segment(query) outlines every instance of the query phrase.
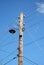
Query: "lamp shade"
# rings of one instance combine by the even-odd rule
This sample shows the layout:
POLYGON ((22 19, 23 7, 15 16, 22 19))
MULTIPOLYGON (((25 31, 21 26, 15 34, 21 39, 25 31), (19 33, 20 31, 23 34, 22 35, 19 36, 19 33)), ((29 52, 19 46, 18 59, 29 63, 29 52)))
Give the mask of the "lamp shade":
POLYGON ((12 34, 14 34, 16 32, 15 29, 11 29, 8 31, 12 34))

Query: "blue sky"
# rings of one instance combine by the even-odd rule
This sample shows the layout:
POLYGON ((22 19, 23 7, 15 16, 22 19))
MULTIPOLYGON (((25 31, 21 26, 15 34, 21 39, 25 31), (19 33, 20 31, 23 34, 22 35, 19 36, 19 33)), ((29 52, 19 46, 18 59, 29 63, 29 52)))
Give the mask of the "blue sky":
MULTIPOLYGON (((16 57, 17 53, 18 55, 17 47, 18 49, 19 39, 19 30, 16 29, 18 28, 19 28, 17 24, 19 20, 18 19, 20 12, 23 12, 25 16, 24 21, 23 21, 25 25, 25 30, 23 34, 23 55, 30 60, 38 64, 39 65, 44 65, 44 0, 18 0, 20 1, 16 0, 0 0, 0 65, 1 65, 2 62, 2 65, 3 65, 14 57, 16 57), (17 28, 15 29, 16 31, 17 32, 13 35, 9 33, 9 29, 11 28, 17 28)), ((37 65, 33 63, 23 58, 23 65, 37 65)), ((16 60, 10 61, 12 62, 5 64, 8 65, 18 65, 18 58, 14 59, 16 60)))

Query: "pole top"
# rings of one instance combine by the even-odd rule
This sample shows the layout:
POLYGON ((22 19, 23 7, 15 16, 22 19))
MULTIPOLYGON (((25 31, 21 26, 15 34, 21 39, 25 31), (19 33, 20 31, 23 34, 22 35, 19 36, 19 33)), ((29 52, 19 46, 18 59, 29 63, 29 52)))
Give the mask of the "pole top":
POLYGON ((21 12, 20 15, 20 17, 24 18, 23 17, 23 12, 21 12))
POLYGON ((20 12, 21 15, 23 15, 23 12, 20 12))
POLYGON ((23 12, 20 12, 20 17, 21 15, 24 19, 25 18, 25 14, 24 16, 23 12))

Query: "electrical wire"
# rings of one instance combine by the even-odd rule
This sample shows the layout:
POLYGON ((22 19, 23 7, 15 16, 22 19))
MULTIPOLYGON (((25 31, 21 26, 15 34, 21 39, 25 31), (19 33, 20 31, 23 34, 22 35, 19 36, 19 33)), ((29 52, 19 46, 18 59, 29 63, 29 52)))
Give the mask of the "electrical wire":
MULTIPOLYGON (((42 39, 44 39, 44 37, 40 37, 40 38, 36 40, 31 42, 32 43, 33 43, 42 39)), ((7 57, 11 55, 14 51, 10 53, 7 57)), ((27 45, 26 44, 26 46, 27 46, 27 45)))
MULTIPOLYGON (((30 44, 31 44, 42 39, 41 37, 40 39, 38 39, 34 41, 31 42, 30 44)), ((12 61, 12 59, 6 63, 4 64, 6 64, 12 61)), ((35 25, 35 24, 34 23, 34 25, 35 25)), ((27 44, 26 45, 27 47, 27 44)), ((29 60, 29 59, 28 58, 28 60, 29 60)), ((31 62, 32 62, 32 61, 31 60, 31 62)))
MULTIPOLYGON (((4 41, 2 40, 4 43, 5 40, 6 43, 6 39, 7 40, 11 37, 9 36, 6 37, 6 36, 1 39, 5 39, 4 40, 4 41)), ((2 45, 2 42, 0 42, 1 43, 2 45)))
POLYGON ((36 24, 40 24, 38 23, 40 22, 36 23, 30 26, 31 27, 35 26, 36 24))
POLYGON ((15 53, 17 49, 15 50, 10 53, 5 57, 2 59, 0 60, 2 61, 6 59, 6 58, 10 56, 14 53, 15 53))
POLYGON ((29 43, 23 45, 26 46, 31 45, 31 44, 36 42, 42 39, 44 39, 44 35, 43 37, 41 37, 36 40, 29 43))
MULTIPOLYGON (((36 41, 43 39, 44 37, 42 37, 32 42, 33 43, 36 41)), ((27 46, 27 45, 26 44, 26 46, 27 46)), ((13 52, 12 51, 12 53, 13 53, 13 52)))
MULTIPOLYGON (((39 22, 37 23, 36 23, 30 26, 30 28, 38 24, 40 24, 40 22, 39 22)), ((5 43, 5 45, 6 45, 6 44, 5 43)))
MULTIPOLYGON (((11 25, 12 23, 13 25, 13 22, 7 26, 10 27, 11 25)), ((35 11, 30 14, 31 15, 33 15, 31 14, 35 12, 35 11)), ((34 8, 34 10, 35 10, 35 9, 34 8)), ((28 16, 29 16, 30 15, 28 15, 28 16)), ((17 23, 16 22, 16 24, 17 24, 17 23)), ((6 29, 6 31, 7 31, 7 30, 6 29)))
POLYGON ((28 30, 26 31, 30 30, 32 30, 30 29, 39 24, 40 26, 40 23, 43 23, 43 21, 39 21, 35 23, 30 25, 30 26, 27 27, 26 25, 25 28, 26 29, 28 30))
POLYGON ((13 57, 13 58, 4 64, 2 65, 5 65, 16 59, 16 57, 13 57))
MULTIPOLYGON (((3 47, 8 45, 10 44, 6 43, 6 38, 7 40, 11 37, 9 36, 8 36, 3 40, 5 40, 5 44, 1 45, 0 46, 4 46, 3 47)), ((9 42, 10 43, 13 41, 9 42)), ((2 43, 1 41, 0 43, 2 43)), ((14 38, 13 37, 13 39, 14 39, 14 38)), ((15 40, 15 42, 16 42, 16 41, 15 40)))
POLYGON ((6 46, 11 45, 11 42, 13 44, 17 42, 15 41, 11 41, 7 43, 3 44, 5 45, 0 45, 4 48, 6 46))
MULTIPOLYGON (((2 49, 1 49, 3 46, 3 48, 8 45, 12 45, 11 44, 7 44, 9 43, 3 45, 2 46, 0 49, 0 51, 4 52, 5 53, 9 53, 9 52, 2 49)), ((12 42, 13 41, 9 42, 10 43, 12 43, 12 42)), ((13 43, 13 44, 14 44, 15 43, 13 43)))
MULTIPOLYGON (((31 12, 31 14, 26 16, 27 17, 31 16, 31 15, 36 12, 36 8, 35 7, 33 12, 31 12)), ((8 27, 12 26, 10 25, 9 23, 8 27)), ((13 24, 13 21, 10 23, 13 24)), ((27 14, 29 14, 28 12, 27 14)), ((17 24, 17 23, 16 22, 16 24, 17 24)))
POLYGON ((26 13, 29 15, 26 15, 26 18, 30 17, 29 18, 33 16, 31 15, 37 12, 36 9, 36 8, 29 14, 30 13, 26 13))
MULTIPOLYGON (((37 41, 42 40, 40 39, 44 39, 44 37, 40 37, 40 38, 34 41, 30 42, 30 44, 29 43, 24 45, 24 46, 28 46, 29 45, 36 42, 37 41)), ((10 53, 7 57, 14 52, 14 51, 10 53)), ((7 53, 9 53, 3 50, 2 51, 7 53)))
POLYGON ((2 49, 0 49, 1 52, 7 53, 9 52, 2 49))
POLYGON ((37 22, 29 26, 31 28, 34 26, 39 24, 43 22, 42 20, 42 22, 40 21, 38 22, 37 22))
MULTIPOLYGON (((38 64, 31 60, 23 56, 24 58, 25 59, 30 62, 36 65, 38 65, 38 64)), ((5 65, 14 60, 15 59, 17 58, 15 57, 13 57, 13 58, 4 64, 5 65)))
MULTIPOLYGON (((7 36, 7 32, 10 32, 6 29, 6 32, 4 33, 5 36, 2 38, 1 39, 4 39, 7 36)), ((11 24, 15 24, 12 21, 11 24, 8 25, 8 28, 11 28, 12 27, 11 24)), ((18 28, 14 27, 16 30, 18 30, 18 28)), ((5 27, 5 28, 7 28, 5 27)), ((16 23, 17 24, 17 23, 16 23)))
MULTIPOLYGON (((25 57, 24 56, 25 59, 37 65, 39 65, 34 62, 25 57)), ((13 58, 4 64, 5 65, 7 64, 16 58, 15 56, 14 58, 13 58)), ((41 40, 41 38, 36 40, 31 42, 30 44, 31 44, 39 40, 41 40)), ((13 52, 9 54, 6 58, 11 55, 14 51, 13 52)), ((34 13, 36 12, 33 12, 33 13, 27 16, 28 17, 34 13)), ((9 24, 8 28, 10 26, 9 24)), ((34 25, 31 26, 29 27, 31 27, 34 25)), ((35 25, 37 24, 33 24, 35 25)), ((12 23, 13 23, 13 22, 12 21, 12 23)), ((27 44, 26 45, 27 47, 27 44)))
POLYGON ((37 63, 23 56, 24 58, 25 59, 30 62, 34 64, 35 65, 39 65, 37 63))
MULTIPOLYGON (((30 26, 31 27, 35 25, 39 23, 36 23, 30 26)), ((7 45, 9 44, 4 44, 4 46, 7 45)))

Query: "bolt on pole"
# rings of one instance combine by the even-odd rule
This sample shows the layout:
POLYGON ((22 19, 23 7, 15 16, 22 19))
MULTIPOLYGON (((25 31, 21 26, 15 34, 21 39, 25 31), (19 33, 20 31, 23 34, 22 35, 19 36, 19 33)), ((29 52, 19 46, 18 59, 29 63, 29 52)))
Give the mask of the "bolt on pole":
POLYGON ((19 27, 19 44, 18 53, 19 51, 18 56, 18 65, 23 65, 23 13, 21 11, 20 15, 19 20, 20 29, 19 27))

